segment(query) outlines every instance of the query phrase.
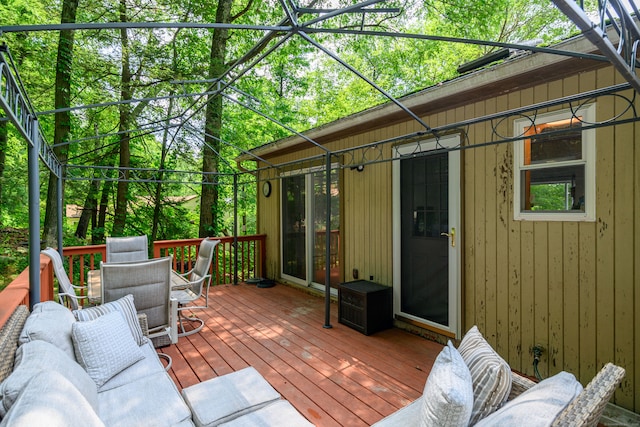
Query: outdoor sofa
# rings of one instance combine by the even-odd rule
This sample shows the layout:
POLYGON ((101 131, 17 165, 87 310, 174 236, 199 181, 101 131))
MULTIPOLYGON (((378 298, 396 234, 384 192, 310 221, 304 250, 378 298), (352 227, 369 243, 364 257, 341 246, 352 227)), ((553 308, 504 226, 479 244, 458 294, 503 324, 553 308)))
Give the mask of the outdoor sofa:
POLYGON ((280 395, 255 369, 250 367, 196 384, 179 392, 146 334, 145 315, 137 316, 132 296, 128 295, 116 301, 94 308, 82 309, 85 320, 80 322, 66 307, 51 301, 36 304, 30 314, 26 306, 18 306, 0 332, 0 426, 87 426, 251 426, 313 426, 290 403, 282 399, 280 395))
POLYGON ((573 427, 597 425, 607 403, 625 374, 625 369, 608 362, 585 388, 569 372, 561 372, 537 383, 511 370, 509 366, 490 346, 475 325, 464 336, 457 349, 450 341, 438 356, 427 379, 423 394, 420 398, 376 423, 375 427, 445 426, 450 427, 475 425, 479 427, 498 426, 536 427, 549 426, 560 426, 573 427))

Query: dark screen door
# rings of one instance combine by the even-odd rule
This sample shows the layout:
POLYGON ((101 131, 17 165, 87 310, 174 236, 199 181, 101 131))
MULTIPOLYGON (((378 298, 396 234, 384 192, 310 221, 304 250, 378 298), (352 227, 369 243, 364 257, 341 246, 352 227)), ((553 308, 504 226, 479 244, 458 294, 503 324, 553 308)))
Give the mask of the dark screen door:
POLYGON ((401 247, 402 254, 401 267, 401 308, 402 312, 445 326, 449 326, 449 299, 448 250, 449 240, 441 235, 449 231, 448 171, 448 152, 443 152, 427 156, 404 159, 401 164, 401 247))

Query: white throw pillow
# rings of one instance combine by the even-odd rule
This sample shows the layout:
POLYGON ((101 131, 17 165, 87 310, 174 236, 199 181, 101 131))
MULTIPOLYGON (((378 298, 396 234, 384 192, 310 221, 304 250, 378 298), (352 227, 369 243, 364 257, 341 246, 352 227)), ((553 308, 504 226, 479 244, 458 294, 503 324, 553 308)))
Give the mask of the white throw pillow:
POLYGON ((511 390, 512 376, 510 366, 493 349, 484 338, 476 326, 473 326, 464 337, 458 349, 470 371, 473 382, 474 398, 474 405, 469 426, 473 425, 499 408, 506 400, 511 390))
POLYGON ((134 304, 134 299, 133 295, 129 294, 115 301, 110 302, 97 306, 84 308, 79 310, 74 310, 73 314, 78 321, 87 321, 94 320, 103 315, 115 311, 119 311, 122 315, 130 329, 132 335, 136 342, 140 346, 147 343, 147 339, 142 332, 137 315, 137 311, 134 304))
POLYGON ((19 394, 33 377, 43 371, 57 372, 67 377, 73 386, 83 395, 95 411, 98 407, 97 386, 79 364, 55 346, 45 341, 37 340, 22 345, 17 349, 13 371, 0 385, 0 418, 4 416, 15 402, 19 394))
POLYGON ((437 357, 426 382, 422 399, 421 426, 426 427, 431 426, 466 427, 470 420, 474 399, 471 374, 462 357, 450 341, 437 357))
POLYGON ((72 313, 67 308, 60 310, 44 310, 30 314, 27 319, 19 337, 19 343, 24 344, 31 341, 40 340, 46 341, 54 345, 65 352, 71 358, 75 360, 74 348, 71 337, 72 326, 76 321, 72 313))
POLYGON ((145 357, 133 338, 128 327, 119 311, 115 311, 104 315, 92 321, 76 322, 72 329, 72 337, 78 362, 82 365, 98 387, 102 385, 115 375, 145 357))
POLYGON ((526 427, 538 427, 551 426, 557 417, 583 390, 582 386, 571 373, 562 372, 542 381, 512 400, 507 402, 503 407, 487 417, 479 421, 475 426, 494 426, 498 425, 526 427))

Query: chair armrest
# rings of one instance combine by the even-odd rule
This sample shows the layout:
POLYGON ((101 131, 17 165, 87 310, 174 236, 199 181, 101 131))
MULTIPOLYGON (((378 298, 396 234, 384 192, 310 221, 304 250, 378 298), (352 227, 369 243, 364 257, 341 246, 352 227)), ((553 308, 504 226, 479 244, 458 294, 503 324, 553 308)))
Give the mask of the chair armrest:
POLYGON ((608 362, 576 398, 560 413, 552 425, 553 427, 560 426, 592 426, 597 424, 609 400, 614 393, 618 385, 625 376, 625 369, 608 362))
MULTIPOLYGON (((88 296, 86 295, 81 295, 79 296, 75 294, 67 293, 61 292, 63 293, 58 293, 58 300, 61 305, 65 306, 65 302, 63 297, 68 297, 73 299, 77 301, 84 300, 88 300, 88 296)), ((79 306, 82 306, 82 304, 78 303, 79 306)))
POLYGON ((210 278, 212 276, 209 274, 203 276, 197 280, 190 282, 192 281, 187 281, 184 283, 180 283, 172 284, 171 289, 174 290, 183 290, 188 288, 192 288, 194 285, 198 285, 205 280, 210 278))
POLYGON ((169 314, 170 326, 171 324, 169 333, 171 342, 172 344, 176 344, 178 341, 178 324, 179 320, 178 315, 178 300, 174 298, 170 298, 170 312, 169 314))
POLYGON ((509 401, 513 399, 532 387, 537 383, 534 381, 516 372, 512 371, 512 385, 510 393, 507 400, 509 401))

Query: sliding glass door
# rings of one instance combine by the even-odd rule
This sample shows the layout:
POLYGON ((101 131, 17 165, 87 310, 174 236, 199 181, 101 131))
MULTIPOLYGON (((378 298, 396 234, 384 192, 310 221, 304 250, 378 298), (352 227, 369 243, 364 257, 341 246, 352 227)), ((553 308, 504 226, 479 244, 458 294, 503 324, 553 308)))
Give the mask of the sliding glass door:
POLYGON ((331 219, 329 244, 330 256, 327 261, 326 250, 327 239, 326 226, 327 200, 325 170, 311 170, 301 174, 287 176, 282 179, 282 273, 284 277, 297 283, 324 289, 327 267, 329 270, 331 287, 336 287, 340 280, 340 251, 340 202, 337 170, 331 170, 330 203, 331 219))

